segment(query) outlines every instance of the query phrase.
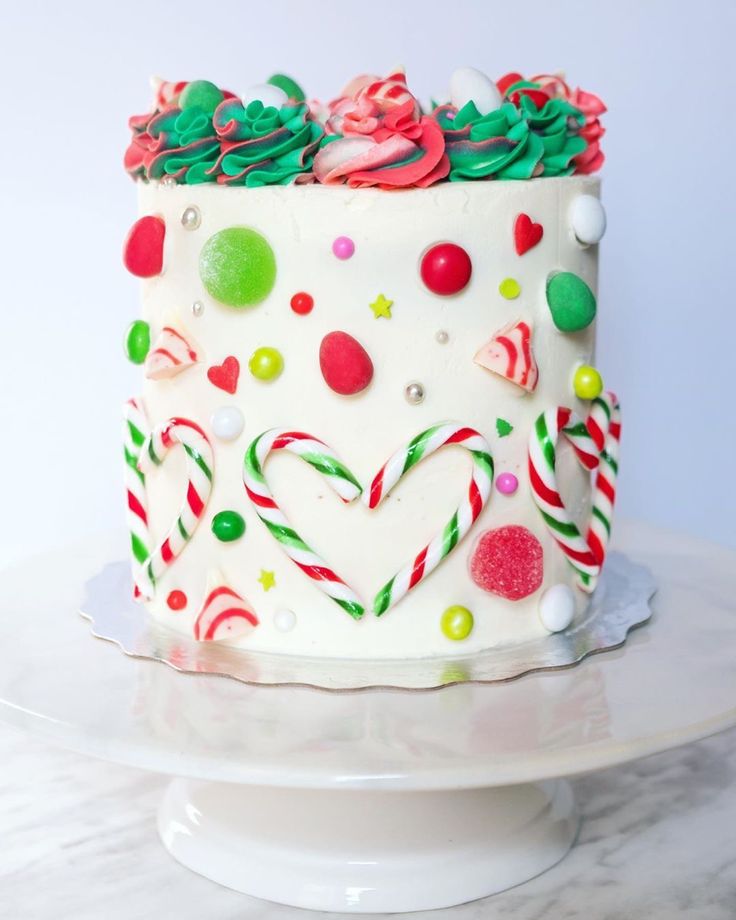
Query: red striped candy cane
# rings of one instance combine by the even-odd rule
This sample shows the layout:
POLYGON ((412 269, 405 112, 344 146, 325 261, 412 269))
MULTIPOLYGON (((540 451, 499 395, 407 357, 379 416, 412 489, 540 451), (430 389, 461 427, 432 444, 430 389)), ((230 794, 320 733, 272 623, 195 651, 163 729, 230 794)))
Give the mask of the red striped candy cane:
POLYGON ((162 464, 172 447, 179 443, 185 451, 187 464, 187 482, 185 498, 178 518, 164 539, 150 554, 144 563, 152 586, 180 554, 191 538, 205 510, 212 486, 214 460, 212 447, 203 430, 191 420, 175 417, 156 427, 147 439, 140 456, 139 467, 144 475, 155 467, 162 464))
POLYGON ((149 426, 141 399, 132 398, 125 403, 123 409, 123 432, 125 467, 124 476, 127 498, 127 521, 130 537, 131 560, 134 585, 134 596, 152 598, 154 591, 146 565, 149 557, 151 544, 149 531, 145 475, 138 467, 140 455, 149 434, 149 426))
POLYGON ((372 610, 379 617, 425 579, 455 548, 471 528, 479 516, 491 492, 494 468, 491 450, 486 440, 474 429, 454 423, 442 423, 423 431, 404 447, 392 455, 375 477, 368 492, 362 498, 371 510, 376 508, 410 469, 426 457, 445 446, 461 446, 470 452, 473 462, 471 476, 467 492, 462 502, 443 529, 405 566, 391 578, 375 596, 372 610))
POLYGON ((275 501, 262 471, 267 458, 273 451, 286 450, 300 457, 324 476, 327 482, 344 502, 350 503, 362 493, 361 485, 328 445, 306 433, 281 429, 273 429, 263 433, 251 443, 246 452, 243 473, 245 489, 260 518, 288 556, 327 595, 354 618, 359 619, 364 614, 364 606, 354 591, 295 531, 275 501))
POLYGON ((575 417, 570 409, 561 407, 550 409, 539 416, 531 433, 529 445, 529 471, 533 498, 550 532, 577 573, 579 586, 586 592, 593 592, 603 563, 610 530, 615 494, 615 480, 617 473, 618 446, 621 430, 619 405, 614 394, 607 393, 594 400, 586 423, 575 417), (556 447, 561 434, 569 440, 579 460, 588 471, 597 470, 593 493, 591 514, 586 536, 582 534, 564 504, 558 488, 556 472, 556 447))

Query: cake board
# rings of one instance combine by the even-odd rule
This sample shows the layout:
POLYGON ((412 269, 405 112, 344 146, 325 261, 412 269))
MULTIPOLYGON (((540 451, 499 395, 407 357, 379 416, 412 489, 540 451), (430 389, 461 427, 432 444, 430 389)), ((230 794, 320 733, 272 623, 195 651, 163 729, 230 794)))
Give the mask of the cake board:
POLYGON ((6 570, 0 585, 0 718, 7 723, 83 753, 174 776, 158 814, 162 841, 177 860, 221 884, 284 904, 345 912, 407 911, 443 907, 481 897, 527 880, 560 860, 574 841, 578 823, 568 778, 680 745, 736 724, 736 612, 732 598, 735 552, 640 525, 619 527, 618 547, 651 567, 659 584, 652 623, 632 633, 625 645, 563 670, 530 674, 518 680, 489 685, 465 682, 427 693, 383 689, 335 694, 299 686, 263 687, 217 677, 182 675, 156 662, 132 661, 109 643, 91 641, 87 626, 76 614, 85 580, 121 551, 119 542, 100 540, 6 570))

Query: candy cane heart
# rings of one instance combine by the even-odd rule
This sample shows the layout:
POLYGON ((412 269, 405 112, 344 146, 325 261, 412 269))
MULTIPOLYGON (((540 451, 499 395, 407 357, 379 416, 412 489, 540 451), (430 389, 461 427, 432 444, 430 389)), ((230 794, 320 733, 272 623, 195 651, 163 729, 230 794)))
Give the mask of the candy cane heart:
POLYGON ((362 617, 365 611, 364 605, 352 588, 306 543, 291 525, 275 501, 264 476, 263 468, 267 458, 274 451, 285 450, 298 456, 323 475, 326 481, 345 503, 350 503, 361 494, 362 488, 351 472, 325 443, 306 433, 281 429, 273 429, 263 433, 251 443, 246 452, 243 475, 246 492, 262 521, 290 559, 313 581, 315 585, 355 619, 362 617))
POLYGON ((583 422, 568 408, 558 407, 547 410, 537 418, 529 440, 529 472, 533 499, 541 514, 549 531, 577 573, 579 587, 590 594, 594 589, 605 558, 615 500, 615 483, 618 470, 618 446, 621 432, 620 409, 615 394, 607 393, 594 400, 587 420, 583 422), (559 492, 556 470, 556 451, 560 435, 564 436, 571 444, 578 459, 586 470, 597 471, 593 488, 591 515, 584 536, 569 513, 559 492))
POLYGON ((485 439, 474 429, 449 422, 433 426, 420 433, 404 447, 393 454, 374 478, 369 491, 362 498, 370 509, 377 508, 403 476, 423 459, 445 446, 458 446, 468 450, 473 460, 470 481, 463 500, 443 529, 406 565, 395 574, 374 597, 373 612, 380 617, 427 577, 455 548, 472 527, 489 498, 493 482, 494 466, 490 447, 485 439))
POLYGON ((205 510, 212 488, 214 460, 212 447, 203 430, 192 421, 179 417, 170 419, 153 430, 142 448, 138 466, 144 475, 164 462, 170 450, 178 444, 183 447, 186 457, 187 480, 184 500, 178 517, 165 537, 143 563, 151 583, 155 588, 156 582, 181 553, 193 535, 205 510))

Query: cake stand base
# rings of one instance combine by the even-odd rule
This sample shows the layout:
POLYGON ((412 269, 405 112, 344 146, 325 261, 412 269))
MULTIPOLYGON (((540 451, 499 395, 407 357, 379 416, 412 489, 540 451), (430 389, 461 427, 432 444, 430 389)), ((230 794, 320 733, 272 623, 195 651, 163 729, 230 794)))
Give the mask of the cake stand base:
POLYGON ((158 814, 159 834, 171 855, 188 868, 224 886, 266 900, 313 910, 366 913, 402 912, 443 908, 488 896, 528 880, 554 865, 567 853, 577 835, 578 819, 569 783, 561 780, 487 788, 404 793, 344 790, 296 790, 177 779, 170 784, 158 814))

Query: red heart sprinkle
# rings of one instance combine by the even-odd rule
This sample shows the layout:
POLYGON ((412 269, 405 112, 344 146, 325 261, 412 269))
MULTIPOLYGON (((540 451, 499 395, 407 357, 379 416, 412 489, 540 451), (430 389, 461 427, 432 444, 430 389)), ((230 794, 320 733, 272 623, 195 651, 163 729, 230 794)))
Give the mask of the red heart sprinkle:
POLYGON ((543 228, 541 224, 533 222, 527 214, 522 213, 517 216, 514 227, 515 248, 518 255, 522 255, 539 243, 543 235, 543 228))
POLYGON ((221 365, 214 365, 207 370, 207 376, 210 382, 217 387, 231 394, 236 392, 240 369, 239 361, 233 356, 228 356, 221 365))

